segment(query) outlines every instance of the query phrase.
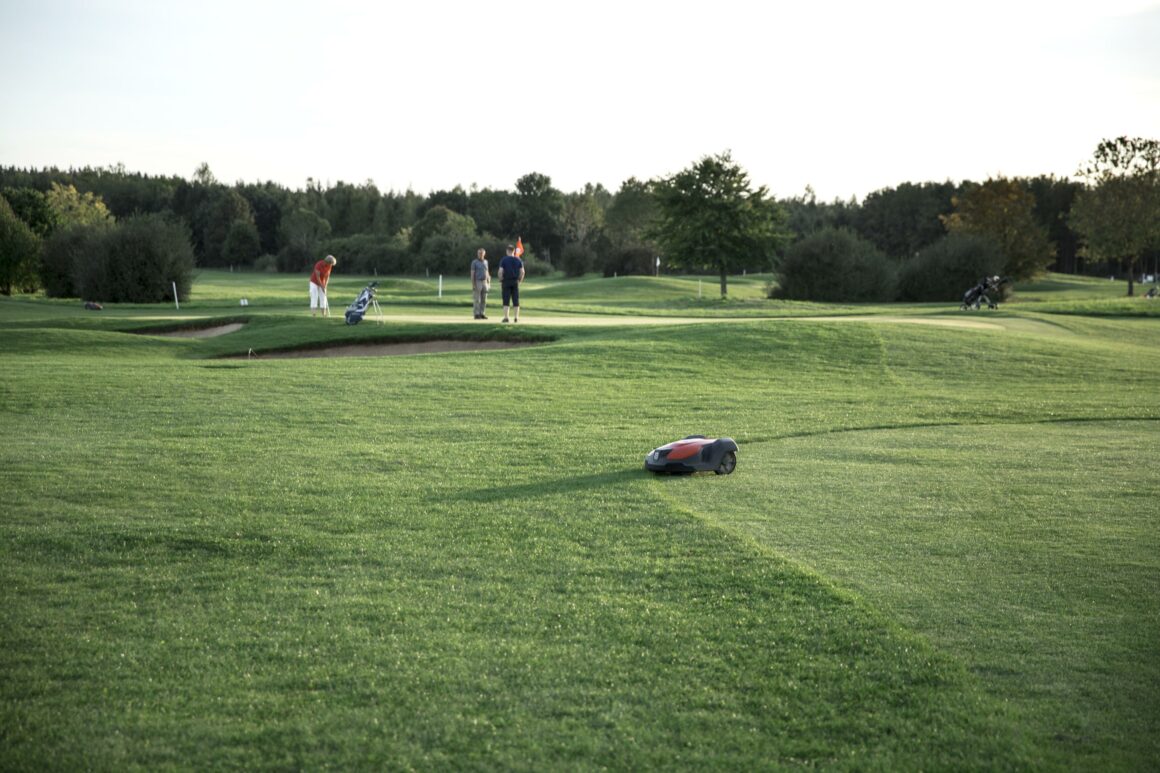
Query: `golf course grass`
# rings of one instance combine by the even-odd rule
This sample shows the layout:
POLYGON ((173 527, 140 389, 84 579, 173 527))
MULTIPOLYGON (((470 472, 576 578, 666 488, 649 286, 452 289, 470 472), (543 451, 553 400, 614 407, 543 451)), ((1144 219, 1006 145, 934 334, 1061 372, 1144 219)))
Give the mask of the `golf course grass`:
POLYGON ((345 326, 341 310, 372 277, 334 277, 331 319, 309 316, 303 277, 202 271, 182 306, 114 306, 90 313, 76 301, 0 298, 0 770, 318 769, 453 770, 1151 770, 1160 764, 1160 302, 1123 298, 1123 284, 1056 276, 1023 288, 998 311, 959 312, 956 305, 837 306, 765 300, 766 277, 730 277, 731 301, 716 300, 717 282, 693 277, 529 279, 519 325, 472 319, 465 279, 381 278, 383 319, 345 326), (648 450, 689 434, 732 436, 740 447, 734 475, 652 476, 641 469, 648 450), (518 348, 374 356, 281 358, 290 350, 436 341, 524 344, 518 348), (220 336, 177 338, 164 332, 242 324, 220 336))

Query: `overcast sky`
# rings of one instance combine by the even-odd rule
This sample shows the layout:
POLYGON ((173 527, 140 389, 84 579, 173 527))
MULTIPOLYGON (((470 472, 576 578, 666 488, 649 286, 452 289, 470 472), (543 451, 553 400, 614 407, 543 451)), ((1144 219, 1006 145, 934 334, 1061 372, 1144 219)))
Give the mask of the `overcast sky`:
POLYGON ((800 195, 809 184, 821 200, 846 199, 900 183, 1046 174, 1071 177, 1101 139, 1124 135, 1160 138, 1160 3, 1137 0, 976 0, 968 4, 920 0, 796 0, 611 1, 363 2, 104 0, 0 0, 0 164, 24 167, 124 165, 131 171, 189 177, 203 161, 223 183, 272 180, 290 187, 371 180, 382 190, 427 192, 459 185, 510 189, 527 172, 545 173, 564 192, 597 182, 614 192, 625 179, 669 176, 707 155, 729 151, 751 178, 778 196, 800 195))

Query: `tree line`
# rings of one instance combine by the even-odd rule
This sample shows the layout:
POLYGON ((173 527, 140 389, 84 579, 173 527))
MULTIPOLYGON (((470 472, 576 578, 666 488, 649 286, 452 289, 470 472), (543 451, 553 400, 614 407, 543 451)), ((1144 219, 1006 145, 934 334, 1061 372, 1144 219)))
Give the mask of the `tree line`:
POLYGON ((379 190, 373 182, 326 184, 310 179, 298 190, 271 182, 222 184, 204 163, 188 179, 131 172, 122 166, 63 170, 0 167, 0 292, 45 290, 49 295, 148 301, 187 291, 195 266, 302 273, 322 254, 336 254, 350 272, 388 274, 452 273, 462 271, 477 247, 502 255, 502 245, 522 236, 530 274, 560 270, 573 277, 594 271, 605 275, 652 274, 659 268, 720 274, 723 296, 727 272, 781 270, 778 284, 788 297, 829 292, 844 272, 868 280, 881 266, 912 294, 930 293, 923 275, 944 266, 949 255, 976 254, 969 262, 1020 280, 1048 270, 1134 276, 1156 265, 1160 206, 1157 141, 1136 138, 1104 140, 1075 180, 1050 176, 959 182, 907 182, 846 201, 820 202, 809 188, 800 196, 778 199, 753 184, 728 153, 706 157, 670 177, 644 181, 630 177, 614 193, 595 183, 573 192, 561 192, 544 173, 527 173, 506 190, 455 187, 426 194, 379 190), (139 276, 116 280, 113 266, 144 264, 139 276), (794 281, 794 271, 812 273, 810 281, 794 281), (839 260, 825 250, 850 253, 839 260))

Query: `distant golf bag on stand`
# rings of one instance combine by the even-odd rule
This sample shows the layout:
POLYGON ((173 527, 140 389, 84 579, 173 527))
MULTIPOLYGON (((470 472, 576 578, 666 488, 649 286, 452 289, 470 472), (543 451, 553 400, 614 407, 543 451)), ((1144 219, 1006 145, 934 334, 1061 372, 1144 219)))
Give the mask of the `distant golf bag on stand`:
POLYGON ((362 290, 351 305, 346 309, 345 320, 347 325, 354 325, 360 322, 369 309, 373 309, 380 323, 383 322, 383 316, 376 298, 376 292, 377 282, 372 282, 362 290))
POLYGON ((992 301, 987 293, 995 294, 998 299, 1002 284, 1009 283, 1010 279, 993 276, 991 277, 984 277, 973 287, 967 290, 963 295, 960 310, 978 309, 985 303, 989 309, 998 309, 998 301, 992 301))

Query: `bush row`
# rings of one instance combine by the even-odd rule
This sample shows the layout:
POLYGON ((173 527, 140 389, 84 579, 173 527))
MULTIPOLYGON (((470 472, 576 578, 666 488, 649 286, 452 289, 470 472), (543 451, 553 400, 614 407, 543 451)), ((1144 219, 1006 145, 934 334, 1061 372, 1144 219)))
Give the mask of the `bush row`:
POLYGON ((598 272, 607 277, 622 275, 651 275, 654 271, 657 252, 654 248, 641 245, 633 245, 607 249, 602 254, 588 244, 570 243, 563 248, 559 266, 568 277, 578 277, 591 272, 598 272))
POLYGON ((187 298, 192 284, 194 257, 188 227, 178 220, 158 214, 130 216, 115 225, 78 225, 56 231, 46 242, 41 257, 41 279, 49 297, 75 297, 104 302, 151 303, 173 300, 173 289, 176 284, 178 300, 187 298))
POLYGON ((769 287, 769 297, 828 302, 940 302, 957 300, 982 277, 1000 273, 1006 258, 996 243, 984 237, 962 233, 950 233, 901 264, 889 258, 872 244, 849 230, 840 228, 827 228, 797 242, 787 252, 780 264, 776 284, 769 287))

